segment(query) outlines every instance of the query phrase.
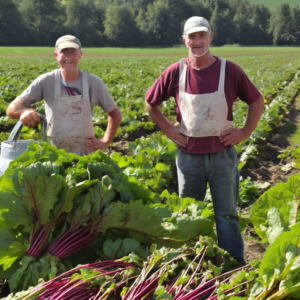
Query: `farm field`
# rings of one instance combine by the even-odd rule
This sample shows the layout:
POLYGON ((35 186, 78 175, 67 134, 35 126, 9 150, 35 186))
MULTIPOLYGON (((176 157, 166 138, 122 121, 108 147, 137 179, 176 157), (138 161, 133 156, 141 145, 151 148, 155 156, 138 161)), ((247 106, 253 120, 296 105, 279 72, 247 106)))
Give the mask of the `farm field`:
MULTIPOLYGON (((128 56, 139 56, 143 57, 152 56, 163 56, 161 57, 170 56, 181 56, 186 54, 186 48, 179 44, 179 47, 167 48, 111 48, 107 47, 99 48, 83 48, 84 58, 98 57, 105 56, 103 57, 128 56)), ((219 55, 223 57, 228 56, 238 56, 278 54, 285 53, 299 53, 299 47, 276 47, 272 46, 264 47, 248 47, 224 46, 222 47, 211 47, 211 52, 217 56, 219 55)), ((0 58, 19 58, 46 58, 44 57, 54 58, 53 55, 54 47, 0 47, 0 58)))
MULTIPOLYGON (((242 68, 262 93, 265 99, 266 108, 257 128, 249 139, 235 146, 239 156, 239 166, 241 174, 240 196, 238 205, 241 219, 241 227, 245 243, 245 258, 248 264, 256 259, 262 259, 269 245, 273 243, 278 234, 289 230, 286 220, 279 224, 283 214, 288 219, 289 225, 299 222, 298 207, 299 191, 293 191, 291 185, 300 185, 299 171, 300 143, 298 122, 300 109, 300 48, 278 47, 211 47, 211 54, 236 62, 242 68), (268 210, 261 212, 263 203, 275 201, 274 193, 280 195, 284 189, 290 191, 295 200, 284 212, 279 204, 275 204, 277 221, 272 223, 268 218, 268 210), (292 182, 283 187, 279 182, 292 182), (253 204, 264 193, 261 200, 253 204)), ((80 69, 97 75, 105 82, 111 95, 121 109, 123 120, 109 151, 105 151, 126 175, 131 178, 133 183, 142 183, 141 192, 150 202, 157 198, 167 205, 178 199, 170 194, 177 192, 176 171, 175 165, 176 147, 172 142, 165 138, 149 118, 144 107, 144 94, 166 67, 188 54, 186 48, 153 49, 86 48, 80 63, 80 69)), ((0 47, 0 141, 6 140, 15 123, 4 115, 7 105, 29 85, 39 75, 55 69, 57 64, 52 54, 53 48, 16 48, 0 47)), ((105 129, 106 116, 96 107, 93 112, 94 127, 96 136, 101 137, 105 129)), ((234 126, 242 128, 248 106, 237 100, 234 110, 234 126)), ((163 104, 161 108, 169 119, 176 123, 174 98, 163 104)), ((21 139, 37 139, 38 135, 35 129, 22 128, 21 139)), ((33 164, 41 151, 31 148, 31 154, 27 158, 33 164)), ((193 218, 206 215, 209 213, 199 208, 197 214, 193 212, 193 218)), ((170 247, 175 246, 172 238, 178 241, 184 237, 170 235, 170 247)), ((25 159, 12 165, 12 170, 18 170, 18 165, 27 164, 25 159)), ((133 236, 126 232, 126 237, 134 237, 140 242, 144 241, 136 232, 133 236)), ((40 103, 35 106, 39 112, 44 113, 44 103, 40 103)), ((211 208, 211 199, 209 191, 204 202, 211 208)), ((118 177, 113 170, 109 170, 110 177, 114 179, 118 177)), ((73 174, 80 177, 81 172, 74 167, 73 174)), ((122 236, 117 231, 108 238, 122 236)), ((45 150, 44 159, 49 156, 50 150, 45 150)), ((200 229, 197 234, 208 234, 209 230, 203 233, 200 229)), ((5 296, 5 288, 2 294, 0 289, 0 298, 5 296)), ((81 167, 86 165, 87 161, 81 161, 81 167)), ((0 184, 9 184, 3 178, 0 184)), ((131 184, 131 193, 137 196, 131 184)), ((0 265, 2 243, 0 238, 0 265)), ((127 189, 123 201, 126 204, 127 189)), ((69 163, 73 158, 65 158, 69 163)), ((1 222, 1 203, 0 205, 0 226, 1 222)), ((20 287, 15 282, 15 290, 20 287)), ((101 157, 106 163, 107 157, 101 157)))

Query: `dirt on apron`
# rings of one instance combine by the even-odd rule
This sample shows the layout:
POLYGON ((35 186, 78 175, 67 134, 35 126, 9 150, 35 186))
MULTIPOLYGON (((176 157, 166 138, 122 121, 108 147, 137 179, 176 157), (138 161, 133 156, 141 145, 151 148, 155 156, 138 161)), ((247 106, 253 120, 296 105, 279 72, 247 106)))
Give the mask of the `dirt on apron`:
POLYGON ((87 75, 86 73, 82 72, 82 86, 83 88, 82 95, 70 96, 65 96, 61 95, 61 81, 60 70, 57 70, 55 74, 55 92, 53 110, 52 116, 48 119, 48 135, 52 144, 56 146, 59 149, 64 149, 68 152, 75 153, 79 155, 87 155, 93 152, 86 147, 87 140, 87 136, 94 136, 91 108, 89 100, 89 95, 87 75))
POLYGON ((186 59, 181 59, 180 63, 179 86, 179 103, 182 116, 182 119, 180 127, 180 131, 185 135, 191 137, 197 137, 220 136, 222 132, 232 127, 233 121, 227 121, 228 109, 227 101, 226 101, 224 88, 226 60, 221 59, 220 78, 219 80, 218 91, 208 94, 193 95, 185 92, 186 86, 186 74, 187 70, 186 59))

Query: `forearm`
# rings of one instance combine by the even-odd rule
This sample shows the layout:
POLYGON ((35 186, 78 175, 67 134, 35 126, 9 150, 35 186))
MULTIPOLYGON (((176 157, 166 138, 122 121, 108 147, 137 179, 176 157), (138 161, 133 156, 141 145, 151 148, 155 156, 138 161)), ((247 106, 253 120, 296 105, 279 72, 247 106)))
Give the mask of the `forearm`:
POLYGON ((248 112, 246 121, 242 130, 244 131, 247 136, 250 136, 255 129, 260 118, 264 107, 264 99, 262 95, 261 97, 251 104, 250 104, 248 108, 248 112))
POLYGON ((119 108, 117 108, 112 111, 108 113, 108 121, 107 128, 103 137, 101 140, 109 145, 112 142, 115 135, 122 119, 122 116, 120 111, 119 108))
POLYGON ((248 112, 245 124, 243 128, 239 129, 235 128, 231 128, 221 133, 220 137, 221 141, 224 145, 225 146, 231 146, 236 144, 250 137, 256 126, 259 120, 264 107, 264 99, 262 95, 261 97, 251 104, 250 104, 248 108, 248 112))
POLYGON ((172 126, 173 126, 165 117, 158 106, 156 105, 152 105, 146 102, 146 109, 154 123, 166 134, 167 134, 167 132, 171 125, 172 126))
POLYGON ((33 109, 25 105, 25 103, 18 97, 13 101, 11 102, 6 111, 7 116, 13 119, 20 119, 21 114, 27 111, 34 111, 33 109))
POLYGON ((164 132, 167 137, 178 145, 184 147, 186 146, 188 141, 187 137, 182 134, 178 128, 170 123, 165 117, 159 108, 159 106, 153 106, 146 102, 146 109, 155 124, 164 132))

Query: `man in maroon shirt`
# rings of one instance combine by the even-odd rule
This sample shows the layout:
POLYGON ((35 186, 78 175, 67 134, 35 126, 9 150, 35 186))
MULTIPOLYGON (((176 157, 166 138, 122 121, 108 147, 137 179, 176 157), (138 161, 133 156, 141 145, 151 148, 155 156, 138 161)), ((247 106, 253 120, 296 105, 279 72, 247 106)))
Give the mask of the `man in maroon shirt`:
POLYGON ((239 220, 236 209, 239 187, 239 176, 237 154, 234 145, 250 137, 258 122, 264 106, 264 98, 238 65, 210 55, 209 46, 213 37, 208 21, 201 17, 192 17, 185 22, 183 40, 189 51, 188 57, 168 67, 156 81, 146 94, 146 109, 153 120, 167 136, 178 145, 177 160, 177 167, 180 197, 191 197, 201 201, 205 197, 207 182, 209 183, 213 201, 219 246, 226 250, 237 260, 243 264, 245 263, 243 256, 244 246, 239 229, 239 220), (238 97, 248 104, 248 112, 244 128, 233 128, 232 104, 238 97), (172 95, 175 99, 177 104, 176 114, 180 126, 174 126, 166 119, 158 107, 162 102, 168 100, 172 95))

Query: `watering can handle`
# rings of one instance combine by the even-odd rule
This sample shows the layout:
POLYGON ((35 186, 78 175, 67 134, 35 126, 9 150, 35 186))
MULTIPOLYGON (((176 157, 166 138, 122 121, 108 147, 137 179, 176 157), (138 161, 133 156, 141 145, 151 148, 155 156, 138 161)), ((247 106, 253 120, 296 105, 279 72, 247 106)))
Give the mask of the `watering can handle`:
MULTIPOLYGON (((14 127, 8 139, 8 141, 16 141, 18 138, 23 126, 22 121, 21 123, 20 119, 14 127)), ((42 135, 43 141, 47 141, 46 131, 47 125, 47 121, 44 115, 38 113, 39 116, 42 121, 42 135)))

